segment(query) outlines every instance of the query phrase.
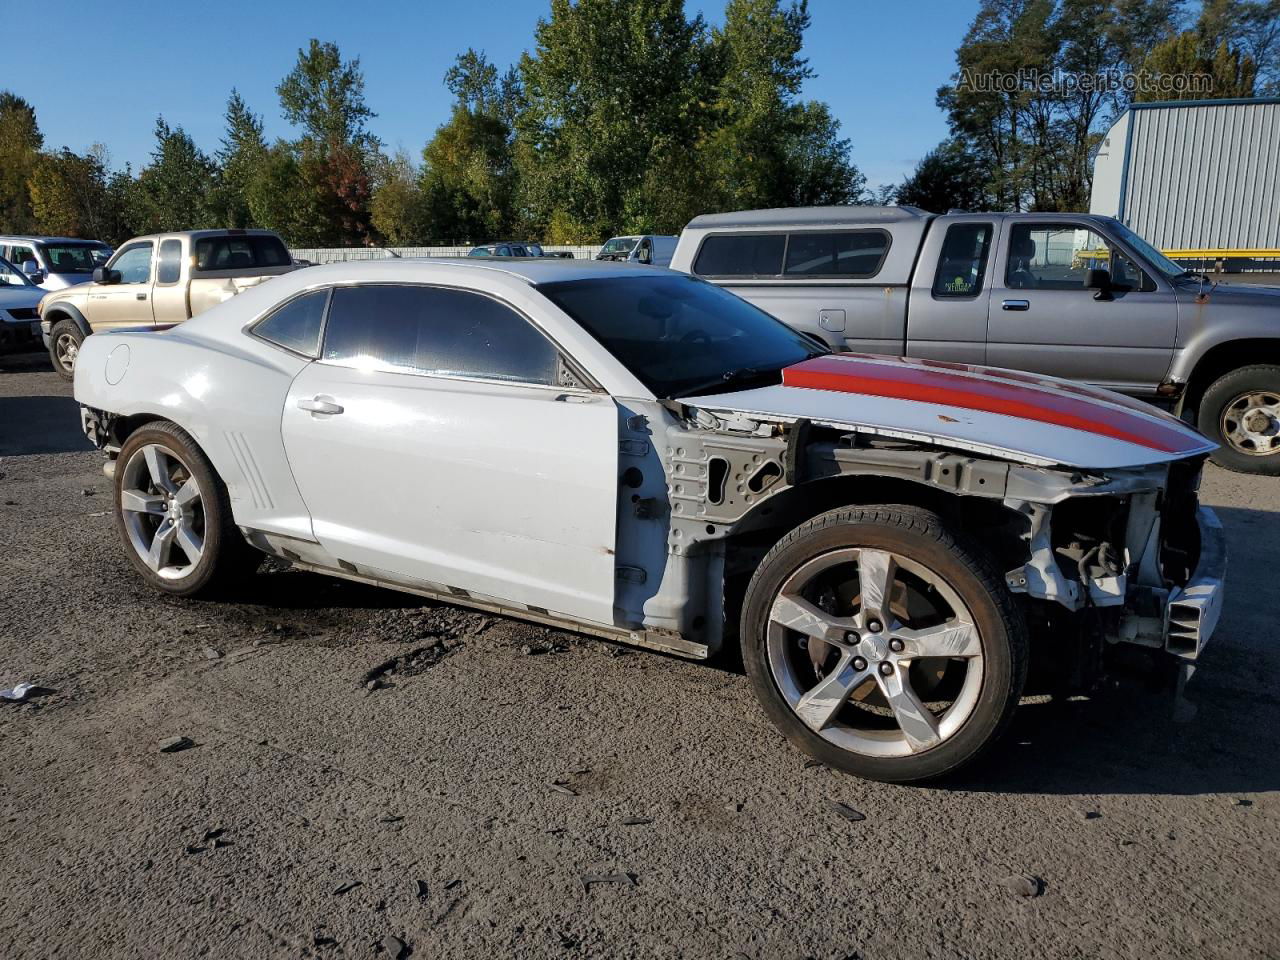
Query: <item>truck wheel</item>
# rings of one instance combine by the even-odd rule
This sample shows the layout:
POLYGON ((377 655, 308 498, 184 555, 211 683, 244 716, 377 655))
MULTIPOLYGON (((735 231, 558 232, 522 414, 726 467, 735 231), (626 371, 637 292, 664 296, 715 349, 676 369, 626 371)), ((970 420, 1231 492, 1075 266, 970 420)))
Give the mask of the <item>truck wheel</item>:
POLYGON ((163 592, 183 597, 214 594, 246 578, 256 570, 262 556, 247 544, 234 522, 227 491, 198 445, 186 432, 172 423, 162 422, 145 426, 129 436, 119 453, 114 474, 116 521, 130 563, 148 583, 163 592))
POLYGON ((1198 412, 1198 426, 1201 432, 1221 445, 1211 456, 1212 461, 1232 471, 1266 475, 1280 475, 1280 365, 1252 365, 1229 372, 1212 383, 1201 400, 1198 412))
POLYGON ((958 542, 935 513, 907 506, 845 507, 819 516, 796 528, 771 549, 753 576, 744 601, 741 632, 744 662, 756 695, 769 717, 795 745, 825 764, 868 779, 902 783, 938 778, 968 763, 997 738, 1016 707, 1025 679, 1028 643, 1024 621, 994 564, 975 546, 958 542))
POLYGON ((84 337, 79 327, 71 320, 62 320, 53 326, 50 336, 50 357, 55 371, 66 380, 70 381, 74 379, 75 362, 84 337))

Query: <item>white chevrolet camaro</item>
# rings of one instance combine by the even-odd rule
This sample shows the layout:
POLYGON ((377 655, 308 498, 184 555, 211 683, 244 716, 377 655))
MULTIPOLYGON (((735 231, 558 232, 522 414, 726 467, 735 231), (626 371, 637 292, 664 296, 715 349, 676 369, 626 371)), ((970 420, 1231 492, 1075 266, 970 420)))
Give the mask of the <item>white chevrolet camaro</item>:
POLYGON ((1110 641, 1145 648, 1158 663, 1190 670, 1219 618, 1225 560, 1220 526, 1195 493, 1210 442, 1176 419, 1116 394, 1032 375, 963 365, 832 353, 731 294, 690 276, 636 265, 558 261, 387 261, 311 267, 270 280, 169 331, 108 332, 85 340, 74 384, 88 436, 109 455, 119 530, 128 562, 159 591, 184 596, 231 589, 268 553, 304 569, 505 613, 698 659, 737 644, 762 708, 795 744, 823 762, 865 777, 902 782, 938 777, 968 762, 997 736, 1017 704, 1031 656, 1058 657, 1061 672, 1096 676, 1110 641))

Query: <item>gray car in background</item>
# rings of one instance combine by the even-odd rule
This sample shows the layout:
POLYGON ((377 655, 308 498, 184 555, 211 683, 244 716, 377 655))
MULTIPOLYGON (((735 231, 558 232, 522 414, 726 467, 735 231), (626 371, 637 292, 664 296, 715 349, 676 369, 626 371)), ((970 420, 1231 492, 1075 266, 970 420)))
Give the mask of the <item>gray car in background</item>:
POLYGON ((34 283, 46 290, 58 290, 89 281, 95 268, 104 264, 114 252, 110 246, 100 241, 77 238, 60 237, 0 236, 0 255, 14 264, 34 283))
POLYGON ((682 232, 671 266, 727 288, 794 327, 841 350, 1013 368, 1088 382, 1168 406, 1221 445, 1212 459, 1234 471, 1280 475, 1280 289, 1238 283, 1220 284, 1178 265, 1113 218, 1081 214, 928 213, 914 208, 845 206, 750 211, 697 217, 682 232))

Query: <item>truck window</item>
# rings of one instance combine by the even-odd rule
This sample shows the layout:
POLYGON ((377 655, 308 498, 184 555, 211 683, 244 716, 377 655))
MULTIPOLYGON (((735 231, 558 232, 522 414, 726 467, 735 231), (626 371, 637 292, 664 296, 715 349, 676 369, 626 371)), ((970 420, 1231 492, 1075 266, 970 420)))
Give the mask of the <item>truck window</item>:
POLYGON ((167 239, 161 242, 159 249, 157 269, 157 283, 164 285, 176 283, 180 279, 181 267, 181 241, 177 239, 167 239))
POLYGON ((1111 272, 1113 288, 1119 291, 1152 289, 1150 282, 1132 260, 1093 230, 1077 224, 1023 224, 1015 224, 1010 234, 1006 281, 1009 288, 1067 290, 1083 289, 1090 269, 1105 269, 1111 272))
POLYGON ((933 295, 937 298, 973 298, 979 295, 983 286, 992 235, 992 226, 987 223, 956 223, 948 226, 933 283, 933 295))
POLYGON ((878 273, 889 249, 890 237, 882 229, 825 233, 806 232, 789 234, 784 275, 801 277, 816 276, 861 279, 869 278, 878 273))
POLYGON ((694 262, 693 272, 698 275, 712 277, 735 277, 776 276, 782 273, 783 257, 786 239, 784 234, 723 234, 707 236, 703 241, 694 262))
POLYGON ((111 268, 120 274, 120 284, 142 284, 149 283, 151 278, 151 266, 153 243, 148 241, 127 245, 120 252, 111 264, 111 268))
POLYGON ((196 243, 196 271, 210 271, 287 266, 291 263, 289 255, 281 240, 274 236, 228 236, 201 238, 196 243))

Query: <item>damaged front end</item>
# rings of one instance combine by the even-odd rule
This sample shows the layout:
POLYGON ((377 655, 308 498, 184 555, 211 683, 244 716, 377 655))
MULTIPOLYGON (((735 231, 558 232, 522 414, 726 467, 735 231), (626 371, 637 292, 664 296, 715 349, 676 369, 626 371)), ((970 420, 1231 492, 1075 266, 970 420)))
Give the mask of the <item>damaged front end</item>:
MULTIPOLYGON (((1225 550, 1221 527, 1212 511, 1199 504, 1197 491, 1204 457, 1097 471, 1012 461, 1000 450, 956 450, 927 437, 890 436, 834 423, 728 412, 669 402, 663 435, 642 434, 663 452, 666 490, 621 503, 620 533, 656 520, 667 529, 665 568, 646 574, 662 586, 635 591, 634 605, 620 588, 620 615, 676 632, 715 650, 736 628, 735 595, 780 534, 823 511, 852 503, 908 503, 933 509, 988 550, 1004 572, 1008 590, 1024 598, 1030 624, 1053 636, 1074 635, 1077 680, 1086 687, 1098 676, 1108 646, 1142 647, 1184 664, 1194 662, 1214 631, 1222 604, 1225 550)), ((646 577, 643 558, 626 558, 626 544, 643 542, 643 537, 620 535, 620 563, 646 577)), ((623 426, 652 423, 658 418, 632 415, 623 426)), ((636 450, 649 449, 637 436, 636 450)))

